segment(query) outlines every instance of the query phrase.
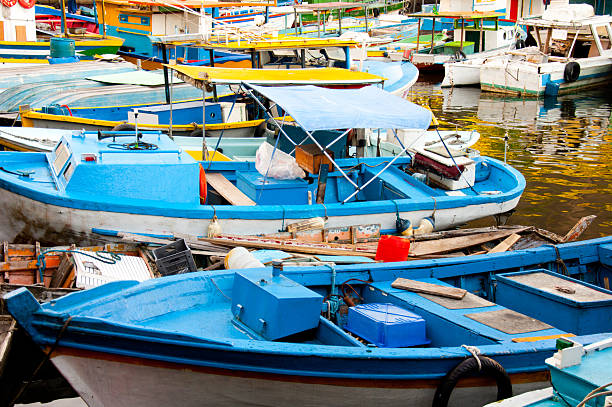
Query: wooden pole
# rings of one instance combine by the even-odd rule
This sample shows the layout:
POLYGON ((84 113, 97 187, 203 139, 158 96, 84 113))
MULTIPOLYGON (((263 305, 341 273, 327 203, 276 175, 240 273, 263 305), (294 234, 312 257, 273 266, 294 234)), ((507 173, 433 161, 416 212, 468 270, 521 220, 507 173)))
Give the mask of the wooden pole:
POLYGON ((202 116, 202 159, 205 161, 209 160, 208 159, 208 154, 206 142, 205 126, 206 120, 205 106, 206 102, 206 95, 205 97, 206 87, 204 80, 202 83, 203 111, 202 116))

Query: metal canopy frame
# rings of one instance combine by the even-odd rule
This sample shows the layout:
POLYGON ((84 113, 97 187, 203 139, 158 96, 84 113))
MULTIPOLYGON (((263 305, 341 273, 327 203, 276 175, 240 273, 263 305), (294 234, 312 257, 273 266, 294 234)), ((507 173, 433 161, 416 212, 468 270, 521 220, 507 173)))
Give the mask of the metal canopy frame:
MULTIPOLYGON (((248 83, 242 83, 240 86, 245 92, 250 97, 264 110, 264 114, 279 128, 279 132, 296 147, 307 140, 311 140, 321 151, 330 162, 355 189, 355 191, 341 202, 344 204, 360 192, 372 182, 376 179, 394 163, 399 158, 409 149, 404 145, 398 137, 396 129, 392 129, 395 138, 403 149, 391 159, 384 168, 373 177, 361 186, 357 185, 328 153, 326 149, 333 145, 353 128, 347 129, 344 133, 323 147, 313 135, 314 131, 311 132, 305 129, 295 118, 294 122, 298 124, 306 134, 306 137, 297 145, 286 133, 283 128, 273 116, 271 110, 276 104, 268 108, 265 107, 253 92, 255 89, 251 88, 248 83)), ((275 144, 272 156, 273 157, 277 147, 275 144)))

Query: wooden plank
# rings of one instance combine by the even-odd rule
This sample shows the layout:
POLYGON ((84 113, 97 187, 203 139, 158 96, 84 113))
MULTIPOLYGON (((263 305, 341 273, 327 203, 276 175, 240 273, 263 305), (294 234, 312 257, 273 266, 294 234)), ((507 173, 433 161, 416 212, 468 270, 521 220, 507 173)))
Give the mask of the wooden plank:
POLYGON ((501 242, 490 250, 489 249, 488 253, 494 253, 505 252, 521 238, 521 236, 517 234, 512 234, 506 238, 501 242))
POLYGON ((0 377, 2 377, 7 363, 9 354, 13 339, 13 335, 17 328, 16 321, 9 316, 5 315, 1 315, 0 318, 1 323, 0 324, 0 377))
POLYGON ((526 227, 522 229, 502 230, 496 232, 492 232, 473 235, 455 237, 443 239, 427 241, 415 242, 411 245, 409 256, 416 256, 454 251, 488 242, 494 240, 504 238, 508 236, 529 229, 526 227))
POLYGON ((253 201, 228 180, 226 177, 218 173, 206 173, 206 182, 211 186, 224 198, 232 205, 245 206, 254 206, 255 202, 253 201))
POLYGON ((460 300, 466 295, 467 291, 463 289, 455 287, 450 287, 402 278, 398 278, 390 285, 394 288, 397 288, 413 292, 422 293, 450 298, 460 300))
POLYGON ((50 283, 50 288, 54 288, 63 287, 64 282, 73 268, 72 262, 70 258, 67 254, 64 254, 59 265, 59 266, 50 283))
POLYGON ((319 168, 319 173, 317 190, 316 201, 317 204, 323 204, 324 200, 328 175, 329 166, 321 164, 319 168))
POLYGON ((376 253, 362 250, 355 250, 335 248, 331 248, 325 245, 307 245, 298 243, 291 241, 284 241, 280 242, 274 241, 267 241, 260 239, 235 238, 231 239, 221 238, 198 238, 200 240, 220 245, 226 245, 232 247, 236 247, 240 246, 249 248, 270 249, 276 249, 288 252, 292 252, 312 254, 333 255, 364 256, 374 258, 376 253))
POLYGON ((580 219, 572 228, 562 239, 562 243, 574 241, 583 233, 596 217, 596 215, 590 215, 580 219))

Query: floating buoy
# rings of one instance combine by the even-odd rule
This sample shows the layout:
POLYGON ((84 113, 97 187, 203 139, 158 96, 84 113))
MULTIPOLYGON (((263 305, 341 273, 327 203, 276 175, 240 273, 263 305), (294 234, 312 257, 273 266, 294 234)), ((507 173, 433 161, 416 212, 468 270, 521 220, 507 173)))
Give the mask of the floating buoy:
POLYGON ((2 4, 6 7, 10 7, 14 6, 17 2, 17 0, 2 0, 2 4))

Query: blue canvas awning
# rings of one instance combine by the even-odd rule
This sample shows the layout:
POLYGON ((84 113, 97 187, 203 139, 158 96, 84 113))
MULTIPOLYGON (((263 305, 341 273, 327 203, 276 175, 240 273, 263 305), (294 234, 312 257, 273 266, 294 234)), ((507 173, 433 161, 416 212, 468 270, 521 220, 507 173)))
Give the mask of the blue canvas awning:
POLYGON ((387 128, 428 129, 432 118, 432 113, 426 109, 374 86, 369 86, 357 89, 330 89, 310 85, 298 86, 268 87, 246 84, 250 88, 276 103, 290 115, 303 129, 308 131, 359 128, 387 128))

